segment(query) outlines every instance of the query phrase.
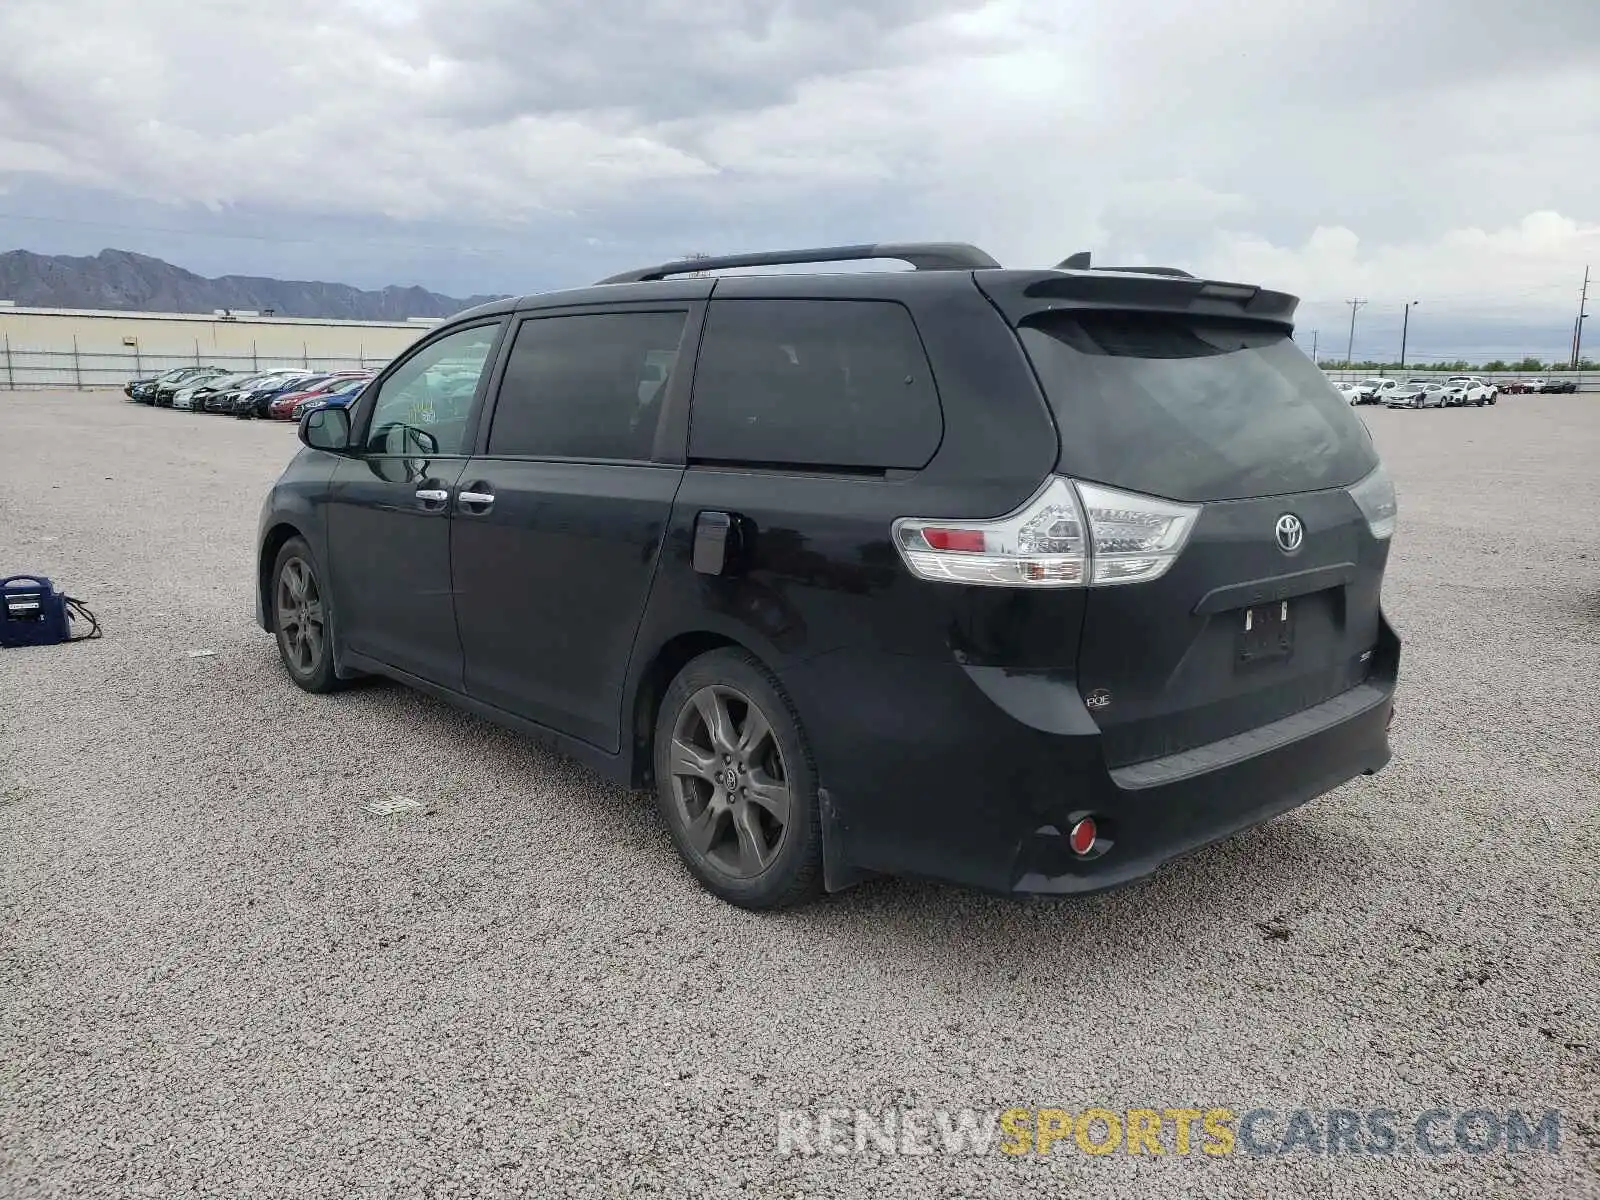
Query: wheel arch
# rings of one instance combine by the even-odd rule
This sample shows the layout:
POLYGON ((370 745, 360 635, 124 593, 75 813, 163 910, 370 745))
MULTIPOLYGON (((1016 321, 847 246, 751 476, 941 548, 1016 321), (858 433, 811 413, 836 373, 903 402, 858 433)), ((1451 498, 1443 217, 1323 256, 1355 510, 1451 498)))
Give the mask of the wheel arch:
POLYGON ((646 790, 654 785, 653 746, 654 728, 661 702, 672 681, 687 664, 709 651, 725 648, 735 648, 750 654, 768 666, 756 650, 727 634, 702 629, 681 632, 663 642, 637 676, 630 708, 631 718, 626 728, 629 737, 623 751, 628 757, 626 770, 629 786, 646 790))
POLYGON ((256 598, 260 624, 271 633, 271 574, 278 554, 288 541, 296 537, 309 541, 304 531, 290 521, 280 520, 261 537, 256 576, 256 598))
POLYGON ((309 550, 327 603, 327 631, 335 676, 342 680, 358 679, 365 673, 347 666, 339 634, 337 598, 333 594, 325 557, 315 539, 309 535, 304 527, 288 518, 280 518, 271 525, 262 537, 257 569, 256 598, 262 629, 274 634, 271 618, 271 575, 277 556, 288 541, 297 537, 305 542, 309 550))
MULTIPOLYGON (((622 750, 628 786, 645 791, 654 787, 653 743, 656 720, 666 691, 681 670, 700 655, 722 648, 740 649, 777 676, 770 655, 763 655, 757 647, 730 634, 704 629, 680 632, 661 643, 638 675, 629 704, 631 719, 626 730, 629 737, 622 750)), ((822 809, 822 846, 824 887, 829 892, 838 892, 872 877, 872 873, 855 866, 847 850, 845 833, 818 763, 818 799, 822 809)))

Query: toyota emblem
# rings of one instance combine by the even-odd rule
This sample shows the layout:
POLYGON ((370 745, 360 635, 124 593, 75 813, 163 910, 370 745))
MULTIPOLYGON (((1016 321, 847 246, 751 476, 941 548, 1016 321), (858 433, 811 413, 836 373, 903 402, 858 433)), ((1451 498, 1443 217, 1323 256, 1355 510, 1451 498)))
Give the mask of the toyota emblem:
POLYGON ((1276 539, 1282 551, 1287 554, 1296 553, 1303 542, 1304 530, 1303 524, 1297 516, 1285 513, 1278 518, 1275 527, 1276 539))

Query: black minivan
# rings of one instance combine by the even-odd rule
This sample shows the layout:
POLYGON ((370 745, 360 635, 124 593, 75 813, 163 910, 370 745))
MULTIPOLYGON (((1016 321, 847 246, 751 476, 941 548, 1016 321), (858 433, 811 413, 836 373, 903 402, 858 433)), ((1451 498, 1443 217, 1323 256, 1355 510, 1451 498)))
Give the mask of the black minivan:
POLYGON ((752 909, 785 905, 886 872, 1005 892, 1066 894, 1115 886, 1387 764, 1400 643, 1379 605, 1397 500, 1365 426, 1292 339, 1294 296, 1163 268, 1094 268, 1082 254, 1053 269, 1005 269, 974 246, 941 243, 842 247, 688 260, 621 275, 585 289, 492 302, 446 321, 394 361, 349 409, 313 409, 301 423, 303 448, 267 496, 260 519, 257 616, 299 687, 321 693, 367 673, 388 676, 554 745, 630 787, 652 789, 688 868, 716 895, 752 909), (724 269, 897 259, 913 269, 715 274, 724 269))

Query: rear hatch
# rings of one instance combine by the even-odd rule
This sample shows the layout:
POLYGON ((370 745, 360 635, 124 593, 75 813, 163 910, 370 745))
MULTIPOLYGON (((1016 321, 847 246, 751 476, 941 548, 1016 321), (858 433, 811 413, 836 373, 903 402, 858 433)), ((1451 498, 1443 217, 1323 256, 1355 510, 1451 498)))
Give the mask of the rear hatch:
POLYGON ((1115 767, 1169 755, 1249 730, 1316 705, 1364 681, 1378 639, 1380 586, 1389 548, 1362 510, 1375 481, 1388 487, 1366 426, 1293 341, 1287 321, 1251 316, 1247 288, 1233 313, 1220 303, 1194 304, 1201 281, 1171 280, 1157 310, 1092 307, 1092 290, 1072 305, 1006 305, 1060 428, 1059 473, 1075 480, 1199 507, 1186 542, 1169 568, 1155 578, 1089 588, 1078 659, 1079 686, 1103 734, 1107 763, 1115 767))

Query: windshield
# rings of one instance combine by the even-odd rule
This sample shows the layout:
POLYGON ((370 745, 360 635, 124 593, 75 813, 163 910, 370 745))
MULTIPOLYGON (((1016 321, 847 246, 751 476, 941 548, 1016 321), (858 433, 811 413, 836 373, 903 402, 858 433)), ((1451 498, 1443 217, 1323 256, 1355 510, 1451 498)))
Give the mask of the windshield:
POLYGON ((1058 313, 1041 315, 1022 327, 1020 337, 1055 411, 1061 431, 1063 471, 1078 478, 1188 502, 1276 495, 1354 484, 1370 472, 1378 460, 1365 426, 1287 332, 1258 323, 1157 313, 1058 313))

